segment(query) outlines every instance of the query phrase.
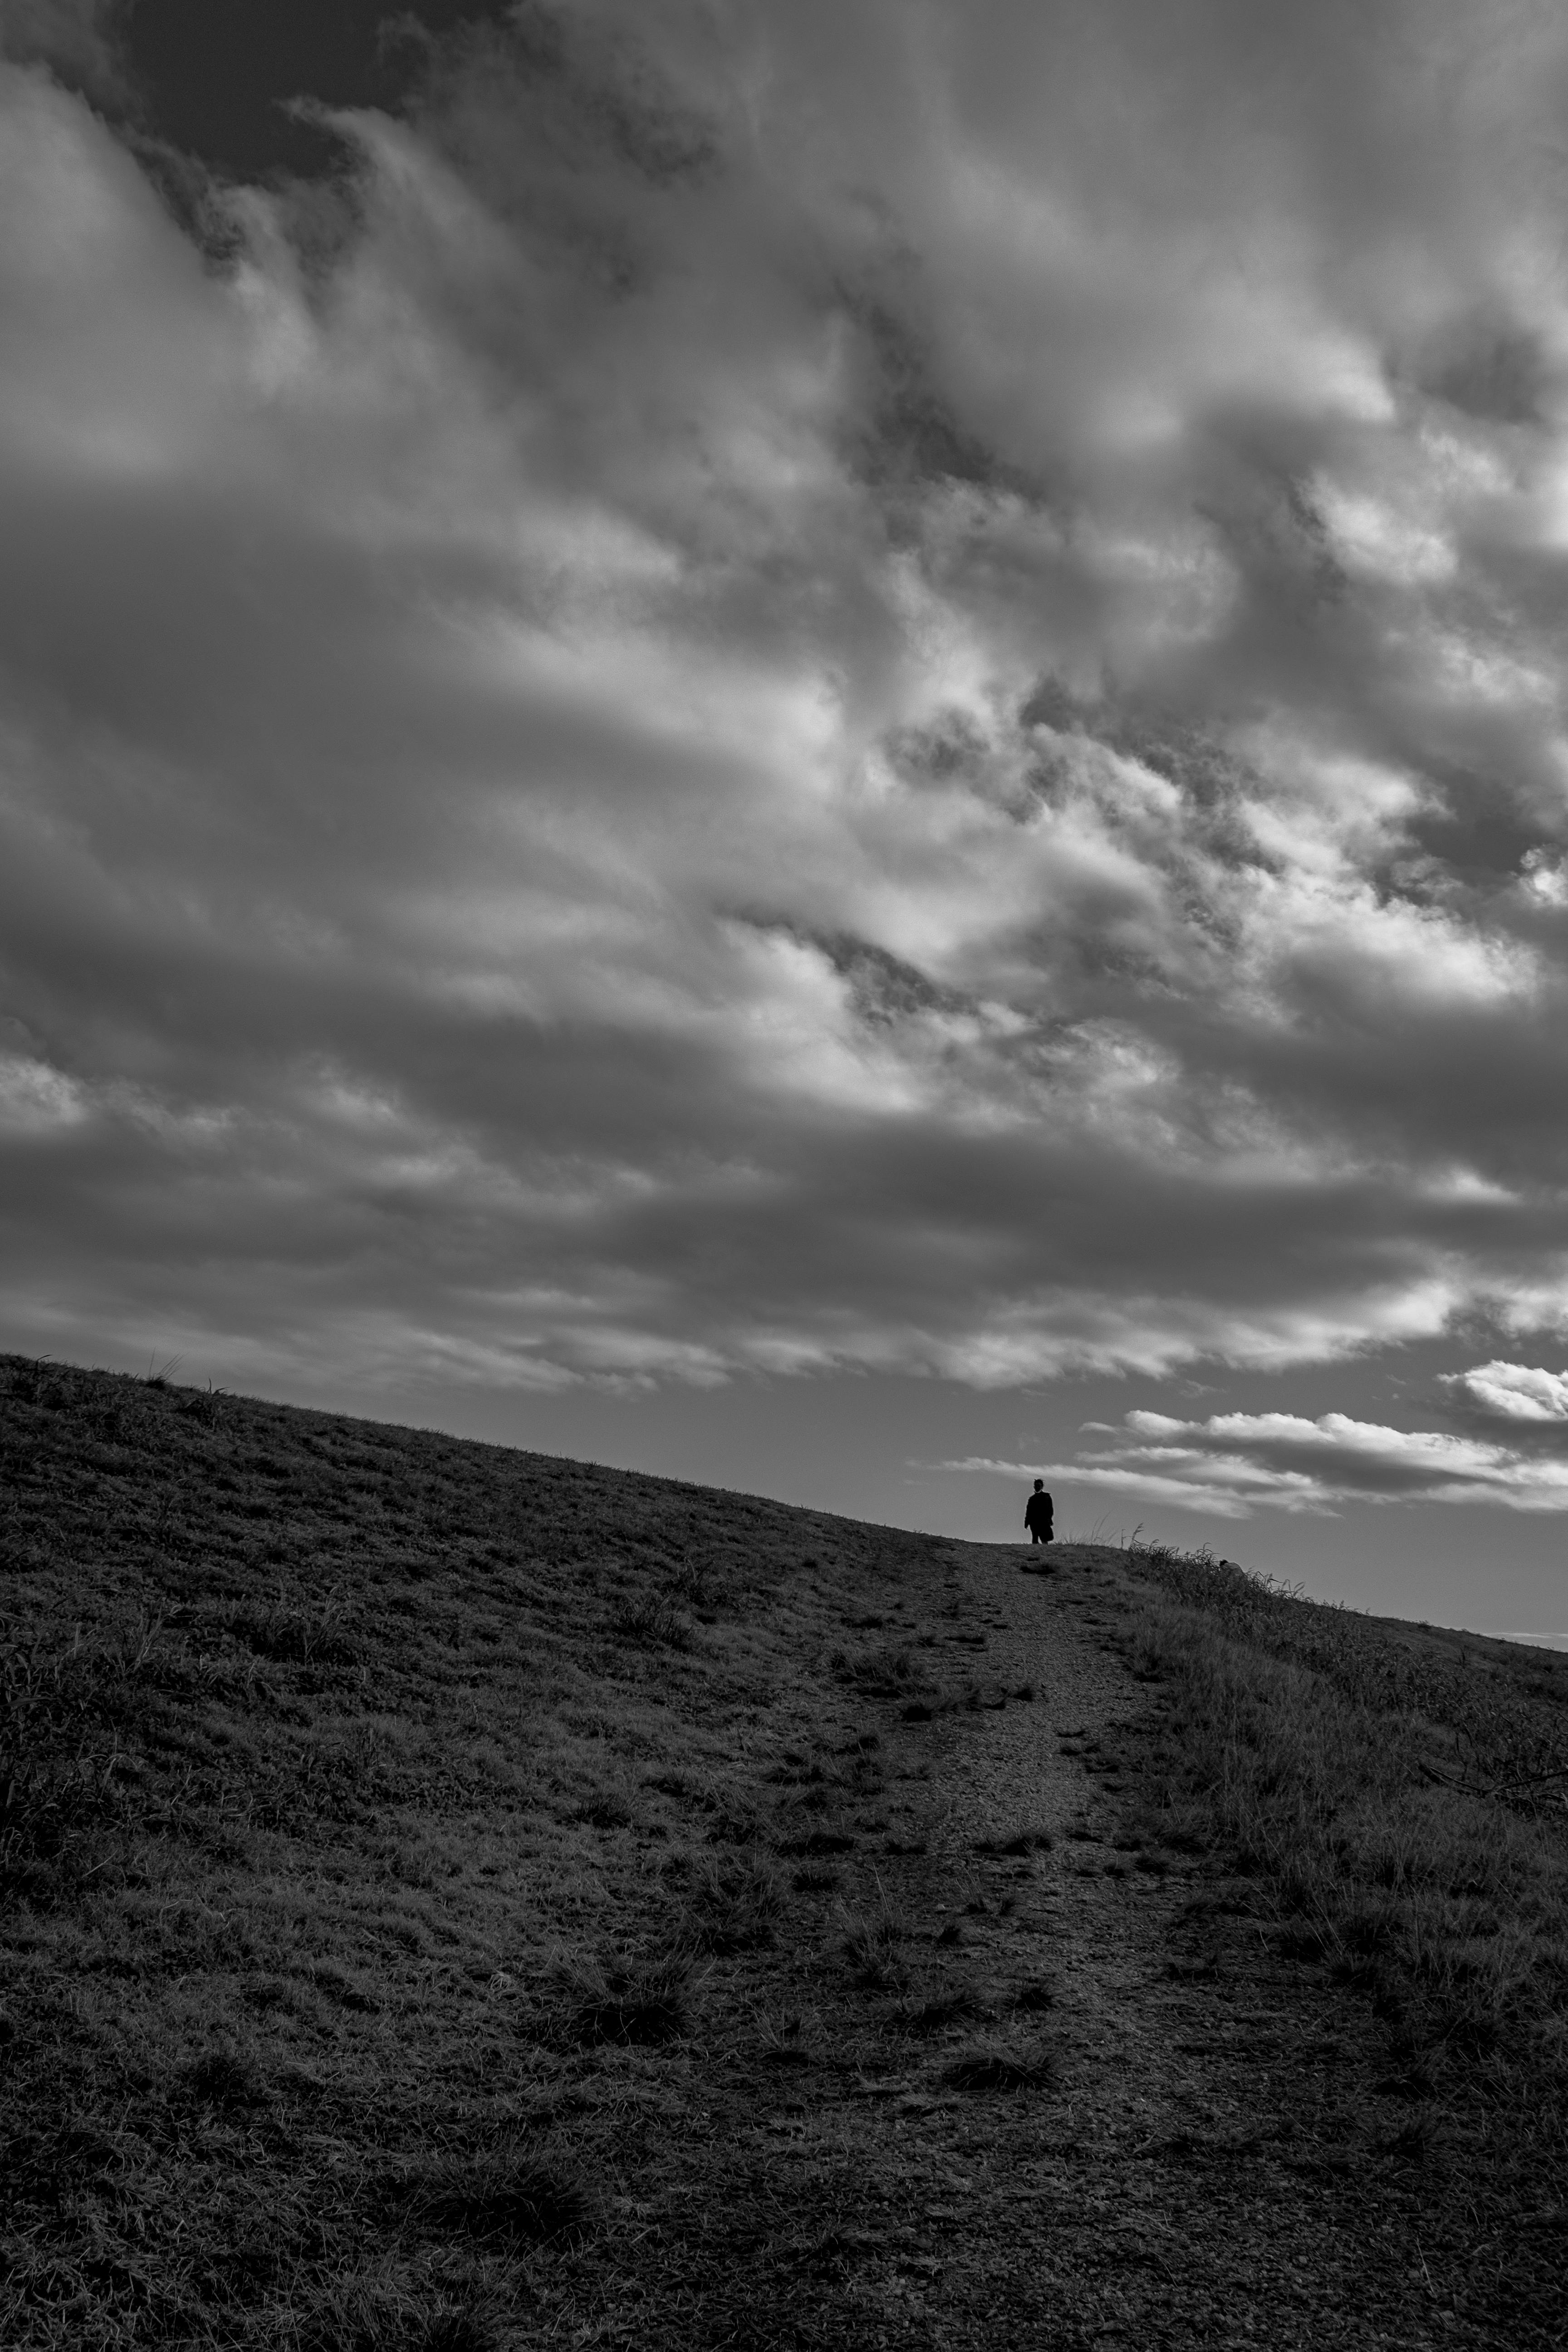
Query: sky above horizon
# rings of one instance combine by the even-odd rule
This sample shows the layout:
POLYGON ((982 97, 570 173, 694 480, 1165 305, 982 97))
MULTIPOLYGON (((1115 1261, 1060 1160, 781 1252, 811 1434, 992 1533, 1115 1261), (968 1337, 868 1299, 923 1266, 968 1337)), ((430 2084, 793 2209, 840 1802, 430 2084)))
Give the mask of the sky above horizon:
POLYGON ((1338 1598, 1500 1630, 1567 1633, 1568 1428, 1568 16, 1544 0, 567 0, 563 3, 0 0, 0 1345, 256 1389, 976 1535, 1007 1534, 1037 1473, 1068 1524, 1197 1540, 1338 1598))

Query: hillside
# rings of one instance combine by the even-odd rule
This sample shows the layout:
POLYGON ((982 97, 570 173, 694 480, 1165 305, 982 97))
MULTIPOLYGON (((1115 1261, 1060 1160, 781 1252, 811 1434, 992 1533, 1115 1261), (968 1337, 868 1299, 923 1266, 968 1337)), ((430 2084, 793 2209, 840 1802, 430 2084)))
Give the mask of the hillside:
POLYGON ((1203 1559, 1059 1546, 1050 1580, 1018 1575, 1023 1551, 947 1542, 647 1477, 146 1381, 0 1358, 4 1484, 0 1866, 1 2334, 8 2346, 269 2346, 324 2352, 501 2352, 513 2343, 651 2347, 1029 2343, 1547 2344, 1562 2340, 1568 1660, 1310 1609, 1203 1559))

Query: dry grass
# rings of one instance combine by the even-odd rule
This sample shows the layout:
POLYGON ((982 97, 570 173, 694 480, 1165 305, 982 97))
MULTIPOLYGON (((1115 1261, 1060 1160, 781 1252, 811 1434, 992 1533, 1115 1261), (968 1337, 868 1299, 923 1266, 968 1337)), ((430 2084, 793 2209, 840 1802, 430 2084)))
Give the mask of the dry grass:
POLYGON ((1165 1684, 1169 1706, 1142 1760, 1142 1800, 1137 1823, 1149 1843, 1189 1850, 1220 1843, 1268 1891, 1281 1951, 1370 1994, 1388 2030, 1391 2068, 1415 2095, 1436 2099, 1448 2121, 1505 2138, 1520 2162, 1561 2164, 1568 2136, 1568 1664, 1480 1639, 1380 1622, 1279 1591, 1207 1555, 1157 1551, 1134 1554, 1127 1649, 1135 1671, 1165 1684))
MULTIPOLYGON (((587 2340, 608 2311, 635 2306, 647 2345, 732 2341, 752 2292, 731 2252, 779 2202, 779 2179, 725 2153, 807 2080, 871 2066, 899 2027, 867 1999, 835 1905, 878 1906, 889 1840, 879 1730, 921 1689, 946 1704, 929 1623, 955 1608, 952 1561, 942 1544, 730 1495, 177 1387, 0 1358, 0 2341, 98 2352, 151 2344, 293 2352, 499 2352, 521 2340, 587 2340)), ((788 2191, 812 2244, 852 2190, 847 2160, 788 2191)))
MULTIPOLYGON (((186 2346, 211 2352, 484 2352, 600 2342, 659 2352, 879 2341, 865 2284, 897 2238, 907 2147, 898 2101, 942 2114, 954 2147, 990 2148, 1068 2107, 1075 1988, 1038 1974, 1040 1952, 1004 1967, 952 1916, 955 1864, 923 1775, 975 1709, 1026 1702, 987 1674, 965 1576, 943 1544, 727 1495, 181 1388, 0 1359, 0 2342, 26 2352, 186 2346)), ((1060 1726, 1063 1746, 1126 1815, 1115 1869, 1154 1874, 1171 1859, 1205 1886, 1240 1865, 1282 1967, 1319 1971, 1325 2000, 1375 2010, 1386 2044, 1378 2146, 1427 2191, 1460 2135, 1459 2188, 1483 2203, 1509 2168, 1562 2203, 1568 1884, 1558 1801, 1568 1664, 1310 1609, 1201 1557, 1064 1553, 1057 1590, 1126 1647, 1144 1724, 1060 1726)), ((1024 1788, 986 1848, 1023 1864, 1047 1842, 1024 1788)), ((973 2275, 973 2342, 994 2338, 988 2253, 973 2275)))

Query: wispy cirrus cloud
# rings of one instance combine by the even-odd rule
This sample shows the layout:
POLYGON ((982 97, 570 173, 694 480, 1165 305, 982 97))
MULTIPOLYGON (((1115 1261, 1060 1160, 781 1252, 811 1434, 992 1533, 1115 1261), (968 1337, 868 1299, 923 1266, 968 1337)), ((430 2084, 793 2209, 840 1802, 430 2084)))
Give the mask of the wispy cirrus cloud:
MULTIPOLYGON (((881 9, 792 0, 714 28, 681 6, 534 10, 428 45, 428 69, 396 107, 338 109, 334 185, 207 186, 200 254, 110 126, 32 59, 1 68, 0 1052, 9 1329, 45 1344, 209 1332, 279 1378, 306 1363, 541 1387, 858 1369, 922 1371, 998 1388, 1081 1367, 1162 1373, 1199 1358, 1264 1370, 1432 1336, 1475 1310, 1518 1332, 1568 1323, 1561 1096, 1568 1051, 1562 570, 1568 549, 1568 351, 1555 194, 1531 161, 1553 136, 1568 37, 1551 12, 1153 5, 881 9)), ((1418 1462, 1330 1431, 1129 1431, 1127 1472, 1226 1508, 1355 1492, 1528 1491, 1484 1453, 1418 1462)), ((54 43, 102 38, 101 11, 57 8, 54 43)))

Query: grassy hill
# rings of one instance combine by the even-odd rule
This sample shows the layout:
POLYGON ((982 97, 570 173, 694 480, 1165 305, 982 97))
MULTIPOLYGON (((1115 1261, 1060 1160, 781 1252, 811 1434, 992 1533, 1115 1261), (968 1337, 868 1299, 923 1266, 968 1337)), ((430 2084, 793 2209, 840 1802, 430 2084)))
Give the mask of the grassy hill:
MULTIPOLYGON (((873 1864, 913 1808, 879 1767, 878 1701, 927 1713, 986 1696, 967 1675, 951 1549, 936 1541, 658 1479, 115 1376, 0 1359, 5 1510, 0 1886, 4 1898, 4 2336, 7 2344, 472 2347, 504 2340, 508 2314, 590 2310, 685 2252, 643 2242, 637 2202, 673 2176, 703 2218, 705 2340, 721 2341, 753 2307, 759 2282, 732 2265, 773 2187, 723 2171, 724 2115, 779 2104, 809 2055, 849 2073, 875 2051, 833 1923, 876 1884, 873 1864)), ((798 2211, 794 2240, 830 2230, 848 2179, 798 2211)))
MULTIPOLYGON (((1026 1977, 980 2001, 955 1965, 956 1929, 910 1936, 952 1904, 932 1828, 944 1759, 993 1709, 1033 1704, 1032 1685, 989 1670, 973 1548, 648 1477, 139 1380, 0 1358, 0 2338, 9 2347, 282 2347, 282 2352, 502 2352, 510 2344, 828 2347, 864 2340, 845 2273, 873 2188, 849 2116, 920 2063, 978 2095, 1030 2076, 997 2037, 1031 2031, 1049 1989, 1026 1977), (806 2166, 788 2138, 808 2104, 821 2123, 806 2166)), ((1172 1919, 1223 1914, 1238 1966, 1280 1966, 1375 2026, 1398 2128, 1365 2133, 1369 2181, 1422 2167, 1419 2205, 1468 2279, 1475 2342, 1551 2343, 1562 2312, 1568 2068, 1568 1658, 1312 1607, 1202 1556, 1073 1548, 1056 1590, 1131 1666, 1139 1714, 1063 1738, 1121 1809, 1110 1870, 1189 1873, 1197 1893, 1172 1919)), ((900 2157, 890 2129, 876 2198, 889 2211, 900 2157)), ((977 2110, 967 2147, 1003 2128, 977 2110)))

